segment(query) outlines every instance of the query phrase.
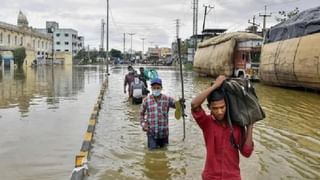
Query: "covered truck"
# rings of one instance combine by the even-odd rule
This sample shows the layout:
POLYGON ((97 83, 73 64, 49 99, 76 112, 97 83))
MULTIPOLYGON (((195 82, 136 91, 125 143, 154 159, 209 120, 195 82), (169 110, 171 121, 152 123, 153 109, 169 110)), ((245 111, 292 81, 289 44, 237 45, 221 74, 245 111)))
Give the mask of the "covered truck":
POLYGON ((302 12, 291 18, 271 28, 268 32, 265 39, 265 43, 262 48, 261 57, 261 61, 259 73, 260 80, 264 83, 278 86, 293 87, 302 87, 320 90, 320 7, 316 7, 302 12))
POLYGON ((246 77, 252 79, 257 79, 258 72, 260 60, 260 54, 262 42, 262 37, 255 34, 243 32, 234 32, 220 35, 209 39, 199 44, 199 45, 194 58, 194 71, 206 75, 216 77, 221 74, 230 77, 246 77))

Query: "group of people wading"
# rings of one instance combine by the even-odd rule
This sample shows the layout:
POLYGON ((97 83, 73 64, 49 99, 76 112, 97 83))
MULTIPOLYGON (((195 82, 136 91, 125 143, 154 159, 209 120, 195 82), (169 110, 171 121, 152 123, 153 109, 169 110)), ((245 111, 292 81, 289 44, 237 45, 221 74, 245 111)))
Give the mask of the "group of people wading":
MULTIPOLYGON (((248 158, 252 154, 254 147, 252 136, 253 124, 242 127, 235 124, 230 128, 227 119, 227 108, 225 98, 225 94, 221 87, 226 78, 220 75, 212 84, 211 86, 204 90, 191 100, 191 111, 193 117, 202 131, 206 148, 206 159, 204 169, 202 173, 202 179, 207 180, 224 179, 241 179, 239 164, 239 153, 248 158), (207 114, 201 106, 207 100, 207 106, 211 113, 207 114), (230 142, 231 129, 234 143, 230 142), (235 147, 233 143, 240 144, 240 146, 235 147)), ((147 79, 144 73, 144 69, 140 67, 140 74, 137 74, 130 65, 128 68, 129 73, 125 76, 124 85, 124 93, 127 92, 126 86, 128 85, 128 92, 134 104, 141 103, 140 114, 140 123, 142 130, 146 132, 148 149, 152 150, 166 147, 169 142, 169 125, 168 121, 170 108, 175 108, 177 103, 175 99, 166 95, 161 92, 163 87, 162 80, 158 77, 154 78, 150 80, 151 90, 151 94, 148 95, 147 84, 147 79)), ((184 109, 184 99, 178 99, 179 102, 184 109)))

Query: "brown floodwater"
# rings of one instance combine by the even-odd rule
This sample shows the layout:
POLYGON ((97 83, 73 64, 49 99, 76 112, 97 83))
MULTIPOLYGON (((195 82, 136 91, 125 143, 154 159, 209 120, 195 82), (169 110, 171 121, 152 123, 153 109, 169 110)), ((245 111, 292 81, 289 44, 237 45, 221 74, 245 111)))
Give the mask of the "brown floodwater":
MULTIPOLYGON (((212 79, 197 76, 192 72, 184 72, 185 94, 187 108, 186 129, 186 138, 183 142, 183 125, 182 120, 174 120, 174 110, 170 110, 170 129, 169 146, 165 149, 151 151, 147 150, 146 137, 139 125, 139 105, 132 105, 128 100, 127 95, 123 93, 123 77, 127 73, 125 67, 114 67, 111 71, 107 92, 102 110, 99 117, 90 162, 90 180, 119 179, 200 179, 205 157, 205 148, 202 133, 190 114, 190 100, 202 90, 207 87, 212 79)), ((320 179, 320 130, 320 95, 316 93, 266 86, 257 82, 255 85, 261 104, 267 115, 266 119, 255 124, 254 133, 255 150, 250 158, 241 158, 241 172, 242 178, 248 180, 279 179, 320 179)), ((163 81, 163 92, 168 95, 177 98, 181 97, 181 92, 179 71, 174 69, 159 68, 158 72, 163 81)))
MULTIPOLYGON (((105 76, 105 70, 103 66, 90 66, 48 67, 28 68, 23 71, 11 70, 0 70, 0 160, 0 180, 69 179, 74 165, 74 156, 79 152, 93 106, 97 99, 101 84, 105 76)), ((183 142, 183 125, 182 120, 174 120, 174 110, 170 110, 170 129, 169 146, 165 149, 151 151, 147 150, 146 137, 139 125, 139 105, 131 105, 123 91, 123 78, 126 73, 126 66, 111 67, 107 90, 96 128, 91 156, 89 160, 90 173, 89 180, 98 180, 121 179, 125 180, 156 179, 170 179, 174 180, 191 179, 200 179, 205 157, 205 148, 202 133, 190 114, 190 101, 195 95, 208 86, 212 79, 197 76, 191 71, 184 72, 185 94, 187 108, 186 129, 186 138, 183 142)), ((255 85, 261 104, 268 117, 256 123, 254 129, 254 136, 255 150, 250 158, 241 158, 241 170, 242 178, 246 180, 283 179, 320 179, 320 95, 316 93, 266 86, 257 82, 255 85)), ((163 67, 157 70, 163 81, 163 92, 175 98, 181 97, 180 77, 178 69, 163 67)))
POLYGON ((79 152, 82 143, 83 135, 87 127, 88 121, 99 92, 104 76, 102 67, 95 66, 81 67, 74 67, 70 66, 62 67, 59 66, 53 67, 40 66, 36 68, 27 68, 21 71, 15 70, 0 70, 0 168, 0 179, 3 180, 62 180, 69 179, 73 168, 75 155, 79 152))

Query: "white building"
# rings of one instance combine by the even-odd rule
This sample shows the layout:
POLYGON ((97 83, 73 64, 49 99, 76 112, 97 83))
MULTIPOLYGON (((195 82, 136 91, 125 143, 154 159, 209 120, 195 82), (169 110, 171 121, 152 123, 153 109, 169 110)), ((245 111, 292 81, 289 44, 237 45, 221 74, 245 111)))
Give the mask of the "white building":
POLYGON ((38 31, 47 33, 52 34, 53 32, 53 36, 54 42, 53 40, 54 45, 53 45, 55 53, 56 52, 70 52, 72 55, 72 57, 76 55, 80 50, 84 48, 84 37, 82 36, 78 36, 78 32, 76 30, 69 28, 59 28, 59 24, 57 22, 51 21, 47 21, 46 24, 46 29, 37 29, 38 31))

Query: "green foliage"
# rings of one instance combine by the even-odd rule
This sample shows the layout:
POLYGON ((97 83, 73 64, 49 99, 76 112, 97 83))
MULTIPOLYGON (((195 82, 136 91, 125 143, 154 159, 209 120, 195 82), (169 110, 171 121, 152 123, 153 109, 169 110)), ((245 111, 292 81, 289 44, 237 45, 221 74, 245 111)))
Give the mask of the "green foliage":
POLYGON ((293 10, 288 12, 284 11, 280 11, 277 13, 281 16, 279 17, 275 17, 276 21, 281 22, 283 22, 290 18, 299 13, 299 8, 297 7, 293 10))
POLYGON ((14 62, 20 70, 21 66, 22 67, 24 60, 26 57, 26 51, 24 47, 19 47, 21 48, 17 48, 12 51, 13 52, 14 62))
POLYGON ((111 57, 116 58, 121 58, 122 56, 121 51, 115 49, 111 49, 110 53, 109 51, 111 57))

